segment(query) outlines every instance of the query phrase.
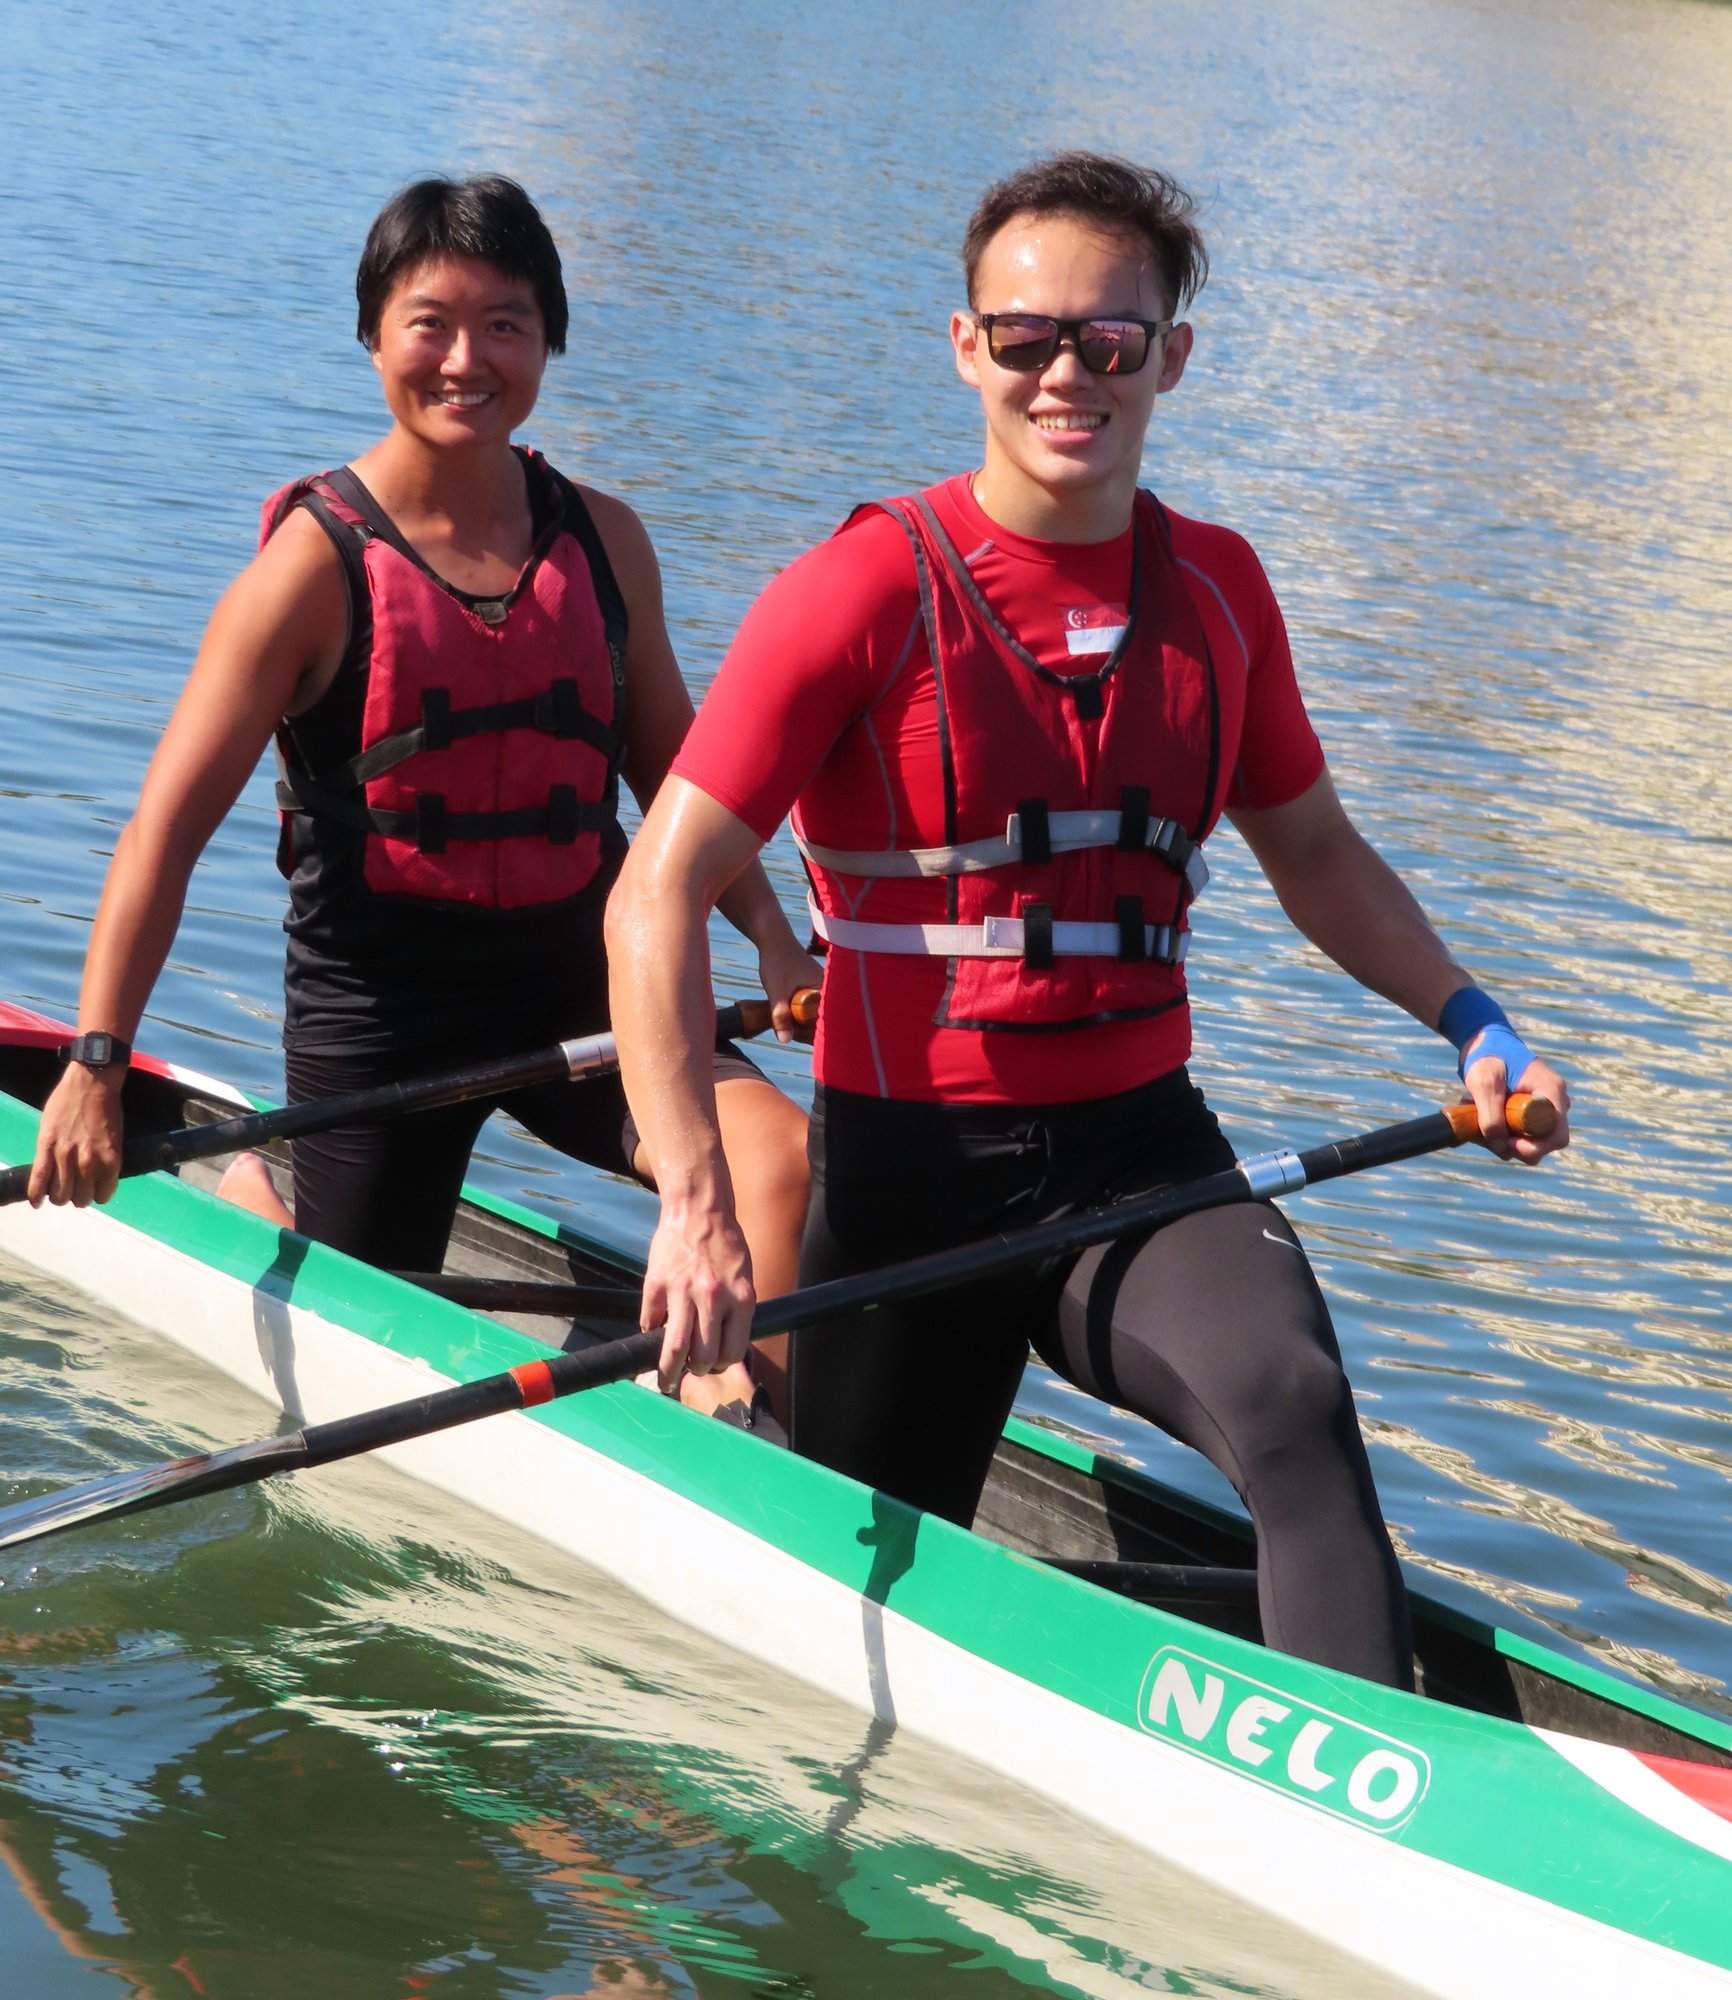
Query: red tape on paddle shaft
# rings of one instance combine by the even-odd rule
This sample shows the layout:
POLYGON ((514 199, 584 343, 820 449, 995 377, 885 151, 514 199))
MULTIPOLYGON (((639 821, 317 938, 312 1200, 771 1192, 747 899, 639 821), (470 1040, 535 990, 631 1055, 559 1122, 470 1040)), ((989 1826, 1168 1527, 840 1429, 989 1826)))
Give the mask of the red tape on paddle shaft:
POLYGON ((558 1393, 548 1363, 544 1361, 534 1361, 517 1365, 508 1371, 521 1392, 523 1407, 529 1408, 554 1400, 558 1393))

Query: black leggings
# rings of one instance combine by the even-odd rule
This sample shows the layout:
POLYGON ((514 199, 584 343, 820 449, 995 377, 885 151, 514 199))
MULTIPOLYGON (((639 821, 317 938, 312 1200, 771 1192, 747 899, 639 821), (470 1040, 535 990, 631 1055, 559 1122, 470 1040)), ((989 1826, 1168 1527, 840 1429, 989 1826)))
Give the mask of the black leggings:
MULTIPOLYGON (((1271 1646, 1392 1685, 1412 1685, 1405 1592, 1381 1513, 1327 1308, 1302 1250, 1281 1212, 1264 1203, 1201 1212, 1144 1237, 794 1336, 791 1435, 796 1450, 952 1521, 970 1522, 1032 1343, 1050 1367, 1085 1391, 1143 1416, 1208 1457, 1238 1489, 1257 1528, 1261 1625, 1271 1646)), ((1039 1108, 895 1103, 820 1088, 810 1131, 813 1189, 799 1277, 804 1286, 1231 1167, 1234 1153, 1183 1070, 1112 1099, 1039 1108)))
MULTIPOLYGON (((441 1268, 472 1148, 489 1114, 500 1108, 559 1152, 615 1174, 632 1175, 636 1136, 616 1072, 524 1089, 379 1122, 353 1125, 296 1139, 292 1148, 296 1228, 300 1233, 385 1269, 435 1272, 441 1268)), ((423 1052, 398 1056, 345 1054, 320 1048, 285 1051, 287 1095, 291 1103, 421 1076, 464 1060, 488 1060, 493 1050, 423 1052)), ((761 1076, 758 1067, 731 1045, 715 1055, 715 1079, 761 1076)), ((525 1047, 549 1046, 561 1036, 551 1033, 525 1047)))

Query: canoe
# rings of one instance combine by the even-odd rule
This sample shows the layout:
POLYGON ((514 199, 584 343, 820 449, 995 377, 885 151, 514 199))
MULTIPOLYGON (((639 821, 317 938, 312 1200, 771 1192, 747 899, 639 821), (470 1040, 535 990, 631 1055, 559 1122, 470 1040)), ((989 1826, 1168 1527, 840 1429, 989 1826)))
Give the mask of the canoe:
MULTIPOLYGON (((1055 1431, 1011 1420, 973 1533, 940 1521, 628 1384, 396 1446, 382 1456, 409 1474, 615 1578, 667 1613, 868 1713, 966 1755, 1406 1987, 1437 1996, 1732 1996, 1732 1726, 1561 1653, 1499 1615, 1413 1585, 1419 1695, 1402 1694, 1269 1651, 1258 1640, 1246 1525, 1055 1431)), ((128 1315, 294 1416, 320 1422, 501 1369, 620 1331, 619 1321, 558 1322, 477 1313, 267 1224, 212 1197, 218 1161, 126 1182, 104 1210, 0 1209, 0 1249, 128 1315)), ((633 1290, 629 1255, 507 1200, 469 1190, 453 1236, 449 1272, 633 1290)), ((28 1158, 63 1025, 0 1005, 0 1165, 28 1158)), ((251 1104, 220 1081, 145 1058, 126 1084, 130 1128, 165 1130, 251 1104)))

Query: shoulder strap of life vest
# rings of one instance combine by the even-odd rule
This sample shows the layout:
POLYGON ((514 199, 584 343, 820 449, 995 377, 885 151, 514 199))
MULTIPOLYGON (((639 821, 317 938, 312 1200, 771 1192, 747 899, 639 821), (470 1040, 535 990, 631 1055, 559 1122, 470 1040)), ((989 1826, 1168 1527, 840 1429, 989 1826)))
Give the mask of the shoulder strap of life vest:
POLYGON ((1042 665, 1003 623, 978 586, 925 494, 915 495, 915 503, 954 583, 978 616, 1013 658, 1039 679, 1065 694, 1074 704, 1081 720, 1097 720, 1104 712, 1104 686, 1117 669, 1134 637, 1142 595, 1141 535, 1133 531, 1131 573, 1125 626, 1107 661, 1091 674, 1062 675, 1042 665))

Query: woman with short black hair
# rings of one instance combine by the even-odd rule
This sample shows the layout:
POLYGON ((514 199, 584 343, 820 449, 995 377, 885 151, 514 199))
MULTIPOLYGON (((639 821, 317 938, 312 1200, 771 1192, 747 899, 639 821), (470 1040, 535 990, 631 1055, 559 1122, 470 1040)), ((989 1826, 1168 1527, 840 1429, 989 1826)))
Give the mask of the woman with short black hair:
MULTIPOLYGON (((646 808, 661 784, 693 713, 665 628, 658 564, 644 527, 624 502, 568 480, 511 439, 534 409, 548 357, 564 346, 568 313, 557 249, 534 203, 514 181, 420 181, 397 194, 372 225, 357 275, 358 334, 379 373, 392 428, 347 466, 296 480, 266 503, 258 555, 220 600, 109 871, 87 956, 78 1025, 128 1045, 175 933, 192 867, 274 734, 281 768, 279 864, 290 883, 284 1043, 289 1095, 296 1102, 490 1057, 507 1057, 607 1025, 603 906, 626 849, 616 810, 621 775, 646 808)), ((295 1219, 304 1233, 391 1269, 439 1268, 474 1137, 497 1103, 561 1151, 614 1171, 644 1173, 616 1077, 530 1090, 295 1142, 295 1219)), ((736 1050, 718 1055, 712 1082, 761 1277, 770 1291, 792 1285, 806 1194, 803 1116, 736 1050)), ((120 1064, 73 1059, 44 1111, 31 1199, 82 1204, 111 1195, 121 1159, 120 1064)), ((759 948, 761 975, 786 1033, 789 995, 819 978, 755 863, 731 888, 726 913, 759 948)), ((750 1381, 738 1370, 690 1397, 753 1406, 750 1381)), ((256 1166, 229 1191, 286 1221, 256 1166)))

